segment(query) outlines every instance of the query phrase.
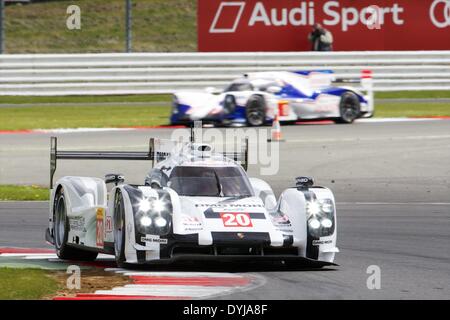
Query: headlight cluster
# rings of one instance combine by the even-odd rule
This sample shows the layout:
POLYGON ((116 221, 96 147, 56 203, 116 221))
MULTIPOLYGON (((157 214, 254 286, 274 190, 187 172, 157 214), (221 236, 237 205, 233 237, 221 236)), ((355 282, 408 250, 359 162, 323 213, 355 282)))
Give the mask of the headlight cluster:
POLYGON ((136 225, 139 233, 144 234, 152 234, 163 235, 168 233, 170 229, 170 225, 171 221, 170 216, 172 210, 170 202, 162 199, 146 198, 142 198, 138 203, 135 209, 135 215, 136 225))
POLYGON ((311 235, 316 237, 327 236, 333 234, 334 230, 334 207, 333 203, 331 199, 324 199, 318 200, 308 201, 306 205, 307 216, 308 230, 311 235))

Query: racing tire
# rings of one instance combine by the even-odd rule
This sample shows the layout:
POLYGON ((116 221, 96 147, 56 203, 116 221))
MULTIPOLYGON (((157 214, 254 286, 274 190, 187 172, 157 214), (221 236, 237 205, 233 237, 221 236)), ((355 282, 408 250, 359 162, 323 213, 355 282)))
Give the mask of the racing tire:
POLYGON ((67 243, 68 239, 69 229, 70 231, 69 223, 67 216, 67 209, 64 191, 64 189, 60 188, 56 195, 55 199, 53 213, 54 229, 54 243, 56 251, 57 256, 61 259, 68 260, 91 261, 95 260, 98 256, 98 252, 81 250, 77 248, 72 247, 67 243))
POLYGON ((124 203, 121 191, 117 190, 114 202, 114 245, 115 259, 118 266, 122 268, 126 266, 125 247, 125 227, 126 229, 124 203))
POLYGON ((266 107, 264 97, 255 95, 250 97, 246 105, 246 114, 247 124, 250 126, 260 126, 264 125, 265 121, 266 113, 266 107))
POLYGON ((340 113, 340 117, 334 122, 341 124, 349 124, 353 123, 356 119, 360 117, 361 112, 360 111, 360 102, 357 95, 352 92, 348 91, 342 94, 340 103, 339 107, 340 113))

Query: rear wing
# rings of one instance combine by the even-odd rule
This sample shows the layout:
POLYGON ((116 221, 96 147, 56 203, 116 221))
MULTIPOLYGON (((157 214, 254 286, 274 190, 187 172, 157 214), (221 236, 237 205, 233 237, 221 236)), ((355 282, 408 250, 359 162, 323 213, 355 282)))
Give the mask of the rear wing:
POLYGON ((361 77, 345 77, 337 78, 333 70, 302 70, 300 71, 294 71, 295 74, 305 77, 309 81, 309 85, 314 89, 318 89, 329 86, 333 84, 340 84, 344 83, 351 84, 360 84, 360 87, 355 88, 362 91, 366 91, 368 95, 372 95, 373 91, 372 70, 362 70, 360 76, 361 77))
POLYGON ((358 88, 366 91, 373 90, 373 84, 372 71, 370 70, 362 70, 361 73, 360 77, 348 77, 336 78, 331 82, 336 83, 349 83, 353 84, 358 83, 356 84, 361 84, 361 88, 358 88))
MULTIPOLYGON (((137 160, 152 161, 152 167, 159 162, 165 160, 172 154, 171 150, 165 150, 159 147, 162 140, 158 138, 150 138, 147 151, 78 151, 58 150, 56 137, 51 137, 50 156, 50 189, 52 189, 54 177, 57 167, 57 160, 61 160, 137 160)), ((225 157, 229 158, 239 163, 247 172, 248 166, 248 138, 246 138, 244 146, 240 152, 228 152, 220 153, 225 157)), ((191 132, 191 143, 196 140, 191 132)))

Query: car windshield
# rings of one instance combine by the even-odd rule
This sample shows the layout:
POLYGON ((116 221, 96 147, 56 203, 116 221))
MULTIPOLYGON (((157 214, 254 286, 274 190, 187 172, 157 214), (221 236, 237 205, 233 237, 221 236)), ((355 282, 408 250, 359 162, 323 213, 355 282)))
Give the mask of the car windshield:
POLYGON ((196 167, 181 166, 173 168, 169 180, 169 186, 182 196, 204 196, 227 197, 237 197, 252 196, 251 186, 247 178, 241 168, 237 167, 196 167))
POLYGON ((245 81, 241 82, 235 82, 230 84, 224 91, 225 92, 244 91, 253 91, 254 89, 252 85, 249 81, 245 81))

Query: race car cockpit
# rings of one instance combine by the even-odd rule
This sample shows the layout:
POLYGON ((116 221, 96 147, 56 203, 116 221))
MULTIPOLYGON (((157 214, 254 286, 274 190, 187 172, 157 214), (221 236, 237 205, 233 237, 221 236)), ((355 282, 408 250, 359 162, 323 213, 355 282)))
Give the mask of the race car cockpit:
POLYGON ((161 188, 164 187, 169 187, 176 191, 179 196, 200 196, 223 197, 244 197, 253 195, 253 191, 250 183, 248 179, 241 168, 232 166, 222 167, 186 166, 176 166, 171 172, 169 178, 164 172, 164 167, 159 169, 157 168, 153 169, 149 176, 147 184, 153 187, 161 188))

